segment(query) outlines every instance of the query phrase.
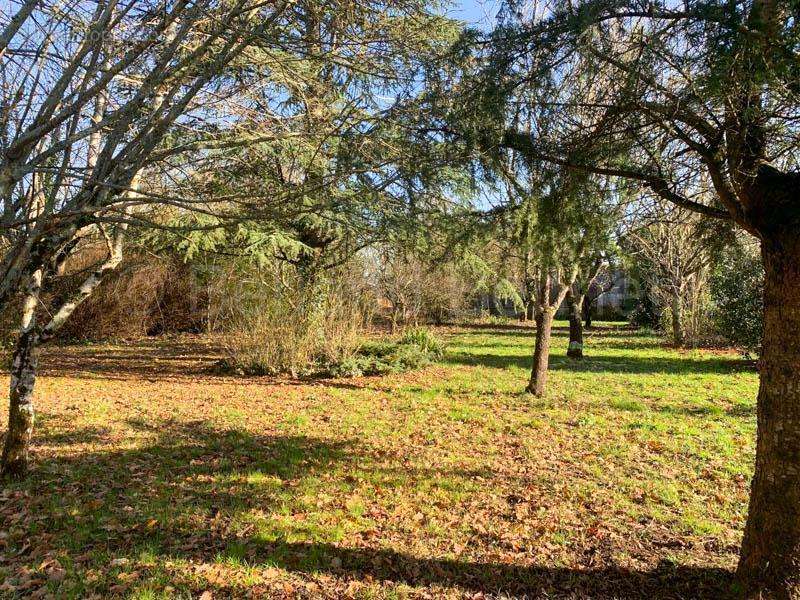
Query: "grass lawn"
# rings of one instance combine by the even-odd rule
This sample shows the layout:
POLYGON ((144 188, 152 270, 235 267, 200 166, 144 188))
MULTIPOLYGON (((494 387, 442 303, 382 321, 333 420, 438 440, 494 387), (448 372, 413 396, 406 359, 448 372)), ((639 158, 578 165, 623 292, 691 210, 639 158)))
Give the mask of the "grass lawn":
MULTIPOLYGON (((547 398, 524 396, 533 335, 522 326, 476 326, 442 330, 450 345, 443 363, 421 371, 385 377, 309 382, 209 375, 216 353, 200 339, 148 340, 137 344, 48 348, 42 359, 33 473, 27 481, 0 489, 0 597, 129 598, 394 598, 575 597, 720 598, 728 591, 743 526, 754 452, 756 373, 733 353, 668 350, 657 338, 604 324, 586 335, 586 360, 567 360, 565 323, 557 323, 547 398)), ((0 424, 5 429, 8 414, 2 406, 0 424)))

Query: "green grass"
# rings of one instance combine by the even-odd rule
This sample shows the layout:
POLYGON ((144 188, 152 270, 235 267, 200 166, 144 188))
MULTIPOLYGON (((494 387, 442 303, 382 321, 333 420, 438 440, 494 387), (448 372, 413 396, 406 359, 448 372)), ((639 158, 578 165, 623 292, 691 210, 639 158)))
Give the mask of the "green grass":
POLYGON ((304 383, 261 378, 247 380, 218 377, 163 357, 150 372, 116 355, 113 369, 103 370, 103 347, 57 349, 43 358, 49 372, 37 389, 40 418, 35 440, 35 470, 28 480, 0 491, 0 597, 28 597, 39 590, 57 597, 189 598, 210 590, 214 597, 316 597, 345 598, 472 597, 478 592, 545 597, 719 597, 727 591, 744 520, 753 453, 756 373, 734 354, 670 350, 657 338, 605 324, 587 334, 584 361, 566 359, 565 323, 556 323, 548 393, 541 399, 524 394, 533 338, 531 330, 513 324, 441 330, 449 343, 442 363, 416 372, 379 377, 304 383), (66 355, 83 365, 83 351, 101 357, 92 371, 57 370, 66 355))

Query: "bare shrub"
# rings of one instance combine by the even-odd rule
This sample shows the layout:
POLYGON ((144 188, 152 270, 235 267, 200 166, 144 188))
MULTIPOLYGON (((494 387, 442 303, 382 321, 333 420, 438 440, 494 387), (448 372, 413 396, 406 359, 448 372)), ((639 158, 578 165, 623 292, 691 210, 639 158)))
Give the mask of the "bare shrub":
POLYGON ((376 280, 379 294, 386 303, 392 327, 427 322, 441 324, 462 314, 466 307, 473 288, 468 278, 453 264, 427 264, 417 257, 406 255, 391 256, 387 253, 380 258, 376 280))
POLYGON ((374 305, 374 300, 361 277, 350 267, 327 273, 313 281, 306 281, 291 265, 279 264, 260 266, 229 264, 217 270, 209 286, 209 321, 214 331, 220 332, 228 355, 224 366, 252 374, 288 373, 294 376, 316 370, 321 366, 336 363, 356 351, 374 305))
MULTIPOLYGON (((78 307, 71 318, 59 333, 59 338, 78 340, 99 340, 113 338, 126 338, 170 332, 196 331, 202 328, 204 316, 199 309, 204 291, 198 284, 189 266, 174 258, 141 254, 128 257, 114 273, 107 277, 92 295, 78 307)), ((74 281, 83 278, 102 258, 100 250, 88 246, 69 261, 51 296, 43 300, 46 307, 58 303, 59 296, 73 289, 74 281)))
POLYGON ((659 306, 663 307, 662 319, 665 331, 670 332, 671 340, 676 346, 700 345, 711 332, 710 310, 711 304, 708 289, 709 276, 714 255, 713 247, 720 242, 712 240, 699 217, 691 212, 673 210, 670 214, 662 206, 661 213, 671 215, 629 234, 634 256, 638 262, 638 270, 641 278, 659 306))

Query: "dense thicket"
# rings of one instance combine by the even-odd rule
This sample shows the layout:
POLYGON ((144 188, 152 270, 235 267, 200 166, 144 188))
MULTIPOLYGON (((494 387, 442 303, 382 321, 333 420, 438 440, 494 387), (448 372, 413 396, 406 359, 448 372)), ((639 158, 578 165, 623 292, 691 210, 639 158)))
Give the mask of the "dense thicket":
POLYGON ((730 343, 753 355, 759 355, 763 334, 763 311, 764 269, 755 245, 746 241, 731 246, 722 253, 711 275, 710 286, 714 305, 712 311, 713 322, 717 332, 730 343))

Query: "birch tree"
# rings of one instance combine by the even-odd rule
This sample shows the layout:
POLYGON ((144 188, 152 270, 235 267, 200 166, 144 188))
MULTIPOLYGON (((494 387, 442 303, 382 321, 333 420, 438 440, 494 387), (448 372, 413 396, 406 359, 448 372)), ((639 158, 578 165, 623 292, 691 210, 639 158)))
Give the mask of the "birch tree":
POLYGON ((188 146, 214 141, 202 124, 209 107, 222 88, 224 68, 238 58, 252 43, 277 23, 286 4, 231 2, 102 1, 89 3, 77 0, 69 2, 21 2, 4 23, 0 37, 0 136, 3 142, 0 157, 0 234, 4 245, 0 269, 0 306, 22 295, 21 327, 12 360, 9 424, 2 455, 2 476, 21 477, 27 472, 29 447, 34 421, 33 398, 38 346, 52 338, 74 311, 121 261, 127 228, 153 205, 177 205, 193 211, 201 208, 184 199, 158 196, 159 178, 165 175, 153 166, 183 152, 188 146), (81 244, 92 235, 106 240, 106 258, 40 323, 37 308, 43 290, 81 244))

